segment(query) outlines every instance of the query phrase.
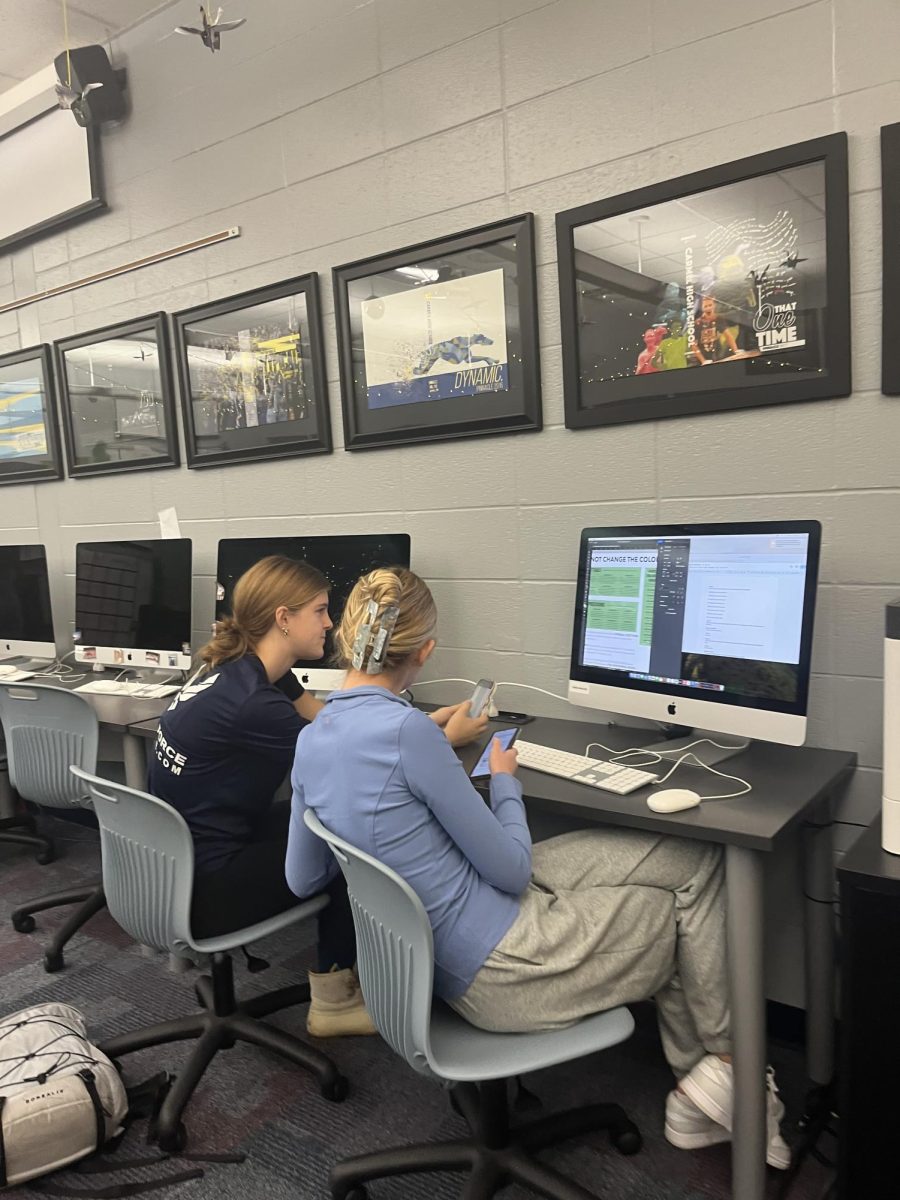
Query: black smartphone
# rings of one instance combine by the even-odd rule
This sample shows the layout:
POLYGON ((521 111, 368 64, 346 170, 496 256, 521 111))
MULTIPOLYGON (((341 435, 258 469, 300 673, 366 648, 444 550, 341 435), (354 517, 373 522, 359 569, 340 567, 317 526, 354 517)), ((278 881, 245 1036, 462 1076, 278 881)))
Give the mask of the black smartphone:
POLYGON ((495 739, 499 740, 504 749, 508 749, 514 742, 519 732, 518 727, 500 730, 493 734, 487 743, 478 761, 469 774, 472 779, 490 775, 490 767, 489 763, 491 746, 495 739))

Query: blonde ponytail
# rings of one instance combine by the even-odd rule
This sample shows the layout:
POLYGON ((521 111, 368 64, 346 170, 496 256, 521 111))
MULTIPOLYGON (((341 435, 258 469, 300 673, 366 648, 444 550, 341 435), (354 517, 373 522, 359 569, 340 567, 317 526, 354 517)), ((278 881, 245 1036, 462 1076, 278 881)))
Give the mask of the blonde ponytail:
POLYGON ((370 600, 378 608, 371 632, 373 636, 365 648, 360 669, 367 668, 383 616, 391 609, 397 609, 396 623, 391 633, 381 669, 387 671, 393 670, 435 636, 437 617, 436 605, 428 586, 414 573, 403 567, 378 568, 358 580, 346 602, 341 620, 335 634, 335 651, 341 665, 350 666, 353 659, 354 645, 361 630, 367 623, 370 600))

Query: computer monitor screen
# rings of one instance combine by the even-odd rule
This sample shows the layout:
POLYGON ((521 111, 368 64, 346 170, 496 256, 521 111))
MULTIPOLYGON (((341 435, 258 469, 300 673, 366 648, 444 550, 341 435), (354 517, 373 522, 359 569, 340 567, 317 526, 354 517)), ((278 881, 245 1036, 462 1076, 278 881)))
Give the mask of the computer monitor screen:
POLYGON ((22 656, 55 658, 55 648, 46 553, 43 545, 20 545, 16 546, 0 546, 0 658, 22 656))
POLYGON ((78 543, 76 549, 75 658, 80 662, 98 662, 106 665, 188 670, 191 665, 191 622, 192 544, 190 538, 140 541, 113 541, 78 543))
MULTIPOLYGON (((216 618, 230 614, 234 587, 241 575, 259 560, 270 555, 280 555, 308 562, 319 569, 330 582, 329 615, 336 626, 351 589, 359 577, 377 567, 397 565, 409 567, 410 561, 410 536, 406 534, 366 534, 360 535, 311 536, 224 539, 219 542, 217 567, 216 618)), ((314 690, 330 690, 341 685, 344 673, 334 665, 332 640, 329 635, 323 659, 298 661, 294 669, 301 680, 314 690)))
POLYGON ((582 531, 569 689, 572 702, 662 721, 796 744, 804 739, 821 528, 815 521, 589 529, 582 531))

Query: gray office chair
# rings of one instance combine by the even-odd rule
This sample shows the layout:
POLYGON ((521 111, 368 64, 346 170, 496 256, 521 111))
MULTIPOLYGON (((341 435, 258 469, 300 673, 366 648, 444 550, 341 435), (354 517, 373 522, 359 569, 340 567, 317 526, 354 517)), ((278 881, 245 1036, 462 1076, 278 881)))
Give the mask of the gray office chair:
POLYGON ((47 865, 55 859, 55 849, 52 839, 39 833, 34 816, 24 811, 17 811, 9 775, 8 760, 0 726, 0 844, 28 846, 37 851, 35 858, 40 865, 47 865))
POLYGON ((74 766, 71 771, 90 792, 100 827, 104 884, 109 910, 118 923, 140 943, 176 955, 197 954, 211 957, 211 975, 198 978, 195 989, 202 1011, 151 1027, 114 1037, 102 1045, 103 1052, 114 1059, 141 1049, 184 1039, 197 1039, 194 1050, 164 1101, 152 1132, 163 1151, 178 1151, 186 1145, 186 1132, 181 1118, 191 1096, 217 1052, 241 1040, 271 1050, 313 1074, 325 1098, 338 1103, 346 1097, 349 1086, 332 1061, 316 1049, 259 1019, 288 1007, 310 1001, 309 983, 288 987, 239 1003, 235 996, 231 952, 316 914, 329 902, 326 895, 315 896, 278 915, 241 930, 210 938, 196 939, 191 932, 190 914, 194 875, 193 837, 181 815, 160 798, 95 777, 74 766))
POLYGON ((304 815, 307 826, 329 844, 347 881, 356 932, 359 977, 368 1010, 383 1039, 419 1073, 450 1087, 453 1106, 469 1123, 470 1136, 446 1142, 397 1147, 357 1156, 335 1165, 329 1178, 333 1200, 366 1200, 365 1182, 378 1178, 426 1171, 469 1170, 465 1200, 486 1200, 513 1180, 552 1200, 597 1200, 594 1194, 534 1159, 534 1153, 565 1139, 601 1129, 609 1130, 614 1145, 624 1154, 635 1154, 643 1144, 639 1131, 617 1104, 595 1104, 546 1117, 510 1130, 506 1080, 514 1076, 576 1059, 622 1042, 632 1034, 634 1023, 629 1010, 620 1007, 591 1017, 563 1030, 525 1034, 496 1034, 477 1029, 433 997, 433 937, 427 913, 413 889, 392 870, 328 831, 309 808, 304 815))
MULTIPOLYGON (((0 683, 0 720, 6 744, 10 782, 21 798, 44 808, 69 809, 90 804, 87 792, 69 772, 69 765, 75 764, 89 771, 96 770, 99 736, 97 716, 89 703, 79 695, 51 685, 23 683, 0 683)), ((72 904, 79 906, 52 938, 44 953, 45 970, 52 973, 64 967, 63 948, 77 931, 96 913, 106 907, 101 881, 44 896, 16 908, 11 915, 13 927, 20 933, 31 933, 35 928, 34 914, 72 904)))

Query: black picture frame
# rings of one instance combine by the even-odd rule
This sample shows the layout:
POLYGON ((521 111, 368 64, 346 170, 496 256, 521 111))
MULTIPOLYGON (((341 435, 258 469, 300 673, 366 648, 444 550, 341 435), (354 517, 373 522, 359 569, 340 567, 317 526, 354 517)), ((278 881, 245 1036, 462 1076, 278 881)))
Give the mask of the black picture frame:
MULTIPOLYGON (((106 209, 101 161, 101 148, 100 131, 97 126, 90 125, 85 127, 88 167, 91 197, 81 203, 0 239, 0 254, 8 252, 14 248, 39 239, 59 230, 76 224, 106 209)), ((54 104, 40 112, 21 124, 0 134, 0 140, 14 135, 43 118, 58 111, 58 105, 54 104)))
POLYGON ((309 273, 176 313, 173 322, 188 467, 192 469, 332 452, 317 273, 309 273), (253 354, 253 360, 241 359, 235 367, 225 366, 237 356, 253 354), (261 329, 275 336, 260 339, 255 332, 261 329))
POLYGON ((840 132, 753 156, 561 212, 556 217, 566 427, 574 429, 849 395, 851 389, 847 137, 840 132), (712 364, 714 374, 699 369, 712 364))
POLYGON ((165 312, 157 312, 62 339, 54 344, 67 470, 73 478, 177 467, 180 463, 169 334, 165 312))
POLYGON ((27 428, 19 429, 17 424, 23 413, 21 406, 15 403, 5 404, 0 411, 0 485, 39 482, 64 478, 57 420, 57 411, 52 352, 48 343, 0 355, 0 396, 19 397, 26 404, 30 396, 21 392, 21 381, 39 380, 41 399, 40 413, 24 410, 27 428), (16 444, 30 435, 33 442, 36 433, 43 436, 44 451, 35 446, 35 453, 29 453, 28 448, 18 449, 16 444), (36 416, 42 429, 34 430, 36 416))
POLYGON ((896 314, 900 305, 900 122, 881 127, 880 138, 881 143, 883 270, 882 392, 887 395, 900 395, 900 349, 896 328, 896 314))
POLYGON ((354 450, 542 429, 542 418, 533 213, 525 214, 333 268, 345 449, 354 450), (438 299, 444 308, 432 307, 438 299))

